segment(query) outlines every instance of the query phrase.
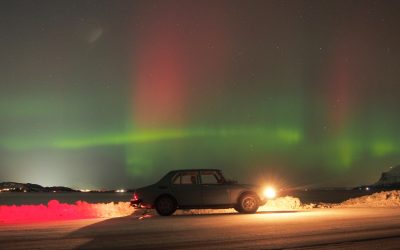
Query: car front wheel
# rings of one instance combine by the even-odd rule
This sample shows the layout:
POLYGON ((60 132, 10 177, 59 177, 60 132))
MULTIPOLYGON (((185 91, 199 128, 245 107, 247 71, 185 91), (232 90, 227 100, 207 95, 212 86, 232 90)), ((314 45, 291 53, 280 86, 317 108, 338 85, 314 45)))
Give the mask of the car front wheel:
POLYGON ((240 197, 238 204, 234 209, 241 213, 254 213, 258 210, 259 206, 259 203, 257 197, 253 194, 245 194, 240 197))
POLYGON ((155 208, 158 214, 162 216, 169 216, 173 214, 176 211, 177 207, 176 201, 171 197, 165 195, 158 198, 155 203, 155 208))

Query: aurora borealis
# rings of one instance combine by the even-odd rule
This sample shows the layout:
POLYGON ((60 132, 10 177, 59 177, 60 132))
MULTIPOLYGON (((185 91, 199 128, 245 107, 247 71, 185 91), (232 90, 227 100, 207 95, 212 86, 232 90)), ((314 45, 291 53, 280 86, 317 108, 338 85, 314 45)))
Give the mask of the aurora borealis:
POLYGON ((400 62, 399 3, 394 1, 54 1, 1 1, 0 64, 0 181, 32 182, 47 185, 106 188, 134 187, 154 181, 171 169, 205 167, 222 169, 240 180, 247 181, 272 178, 290 186, 352 186, 374 182, 384 170, 400 163, 400 98, 400 62))

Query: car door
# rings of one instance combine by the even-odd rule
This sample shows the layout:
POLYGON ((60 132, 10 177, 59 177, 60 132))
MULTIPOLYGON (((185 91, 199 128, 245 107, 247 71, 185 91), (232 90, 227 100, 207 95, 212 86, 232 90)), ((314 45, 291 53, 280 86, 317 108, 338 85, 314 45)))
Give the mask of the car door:
POLYGON ((201 188, 203 205, 207 206, 220 205, 224 205, 229 204, 229 199, 228 186, 224 183, 223 179, 217 171, 200 171, 201 188))
POLYGON ((177 200, 179 206, 200 206, 202 202, 201 193, 201 187, 199 183, 199 176, 198 178, 199 172, 197 171, 186 171, 182 172, 178 172, 172 179, 171 188, 174 196, 177 200))

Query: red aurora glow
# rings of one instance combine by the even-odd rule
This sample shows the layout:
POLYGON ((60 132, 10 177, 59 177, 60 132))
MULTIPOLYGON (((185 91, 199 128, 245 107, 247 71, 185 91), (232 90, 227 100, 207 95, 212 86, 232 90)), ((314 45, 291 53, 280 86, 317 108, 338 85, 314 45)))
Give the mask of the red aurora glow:
POLYGON ((207 94, 203 97, 208 99, 213 95, 213 91, 207 91, 210 86, 215 87, 224 81, 210 81, 209 77, 216 79, 221 79, 220 73, 226 68, 228 35, 226 34, 227 26, 222 18, 223 8, 220 4, 214 3, 212 8, 207 4, 200 3, 184 5, 188 11, 184 12, 165 3, 161 3, 160 7, 155 9, 151 6, 147 6, 148 12, 144 17, 143 28, 140 24, 135 33, 139 35, 134 38, 136 46, 133 56, 132 85, 132 103, 135 126, 139 128, 148 128, 162 125, 173 126, 179 126, 186 122, 190 112, 187 108, 196 102, 195 96, 202 92, 207 94))

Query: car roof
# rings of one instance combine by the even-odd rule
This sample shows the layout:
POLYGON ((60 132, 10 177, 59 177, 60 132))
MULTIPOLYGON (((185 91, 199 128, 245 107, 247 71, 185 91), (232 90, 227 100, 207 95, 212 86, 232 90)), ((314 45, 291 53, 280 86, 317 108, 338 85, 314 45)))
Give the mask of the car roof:
POLYGON ((178 172, 193 171, 221 171, 220 169, 204 168, 200 168, 198 169, 180 169, 169 171, 172 172, 178 172))

